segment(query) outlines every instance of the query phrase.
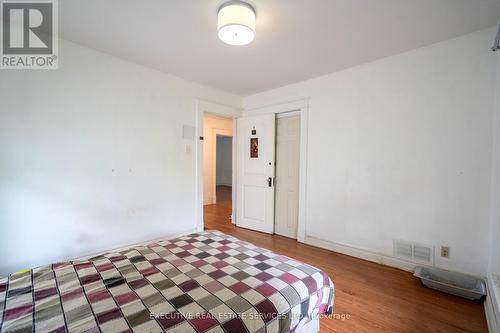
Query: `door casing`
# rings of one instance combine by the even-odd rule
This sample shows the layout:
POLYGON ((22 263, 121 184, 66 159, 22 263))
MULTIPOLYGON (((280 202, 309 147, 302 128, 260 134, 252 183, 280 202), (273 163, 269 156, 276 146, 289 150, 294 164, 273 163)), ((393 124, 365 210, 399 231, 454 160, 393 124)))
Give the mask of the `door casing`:
MULTIPOLYGON (((203 140, 200 139, 203 137, 203 122, 204 114, 207 113, 233 119, 233 142, 232 151, 233 159, 232 181, 233 189, 236 187, 236 159, 236 143, 235 132, 236 134, 235 118, 241 116, 241 109, 204 100, 200 99, 197 99, 196 104, 196 135, 194 139, 196 172, 195 179, 195 188, 196 198, 194 212, 195 210, 196 229, 199 233, 204 230, 203 212, 203 179, 203 140)), ((234 190, 233 190, 232 197, 232 212, 231 216, 233 225, 235 223, 236 201, 236 195, 234 190)))

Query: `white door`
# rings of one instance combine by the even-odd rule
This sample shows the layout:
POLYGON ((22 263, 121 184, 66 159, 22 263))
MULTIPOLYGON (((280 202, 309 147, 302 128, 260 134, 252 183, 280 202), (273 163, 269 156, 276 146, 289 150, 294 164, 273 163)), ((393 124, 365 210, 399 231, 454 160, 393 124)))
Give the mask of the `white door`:
POLYGON ((297 237, 298 213, 299 191, 299 165, 300 143, 300 116, 277 118, 276 151, 276 182, 275 180, 276 197, 275 231, 277 234, 296 239, 297 237))
POLYGON ((251 116, 237 119, 237 182, 237 226, 268 233, 274 233, 274 176, 275 154, 275 114, 251 116))

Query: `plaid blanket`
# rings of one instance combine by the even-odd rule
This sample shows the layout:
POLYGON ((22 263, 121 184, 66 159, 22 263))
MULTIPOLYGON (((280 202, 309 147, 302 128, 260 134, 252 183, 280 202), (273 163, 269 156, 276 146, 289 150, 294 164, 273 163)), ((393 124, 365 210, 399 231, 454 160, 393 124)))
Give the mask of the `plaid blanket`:
POLYGON ((175 332, 292 332, 301 325, 320 314, 332 313, 333 285, 326 273, 308 265, 218 232, 213 231, 194 234, 105 254, 82 261, 58 263, 11 275, 0 279, 0 332, 175 332))

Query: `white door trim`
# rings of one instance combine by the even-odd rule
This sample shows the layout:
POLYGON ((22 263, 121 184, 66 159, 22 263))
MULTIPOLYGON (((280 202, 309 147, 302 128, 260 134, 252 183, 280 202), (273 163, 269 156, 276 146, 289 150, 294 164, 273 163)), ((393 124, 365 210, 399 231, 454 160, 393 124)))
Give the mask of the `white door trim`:
POLYGON ((250 109, 244 110, 242 115, 252 115, 273 113, 277 115, 282 113, 297 112, 299 113, 301 118, 300 133, 300 158, 299 181, 299 210, 297 232, 297 241, 305 243, 307 216, 306 208, 307 194, 307 153, 308 149, 307 145, 308 133, 308 122, 309 98, 305 98, 303 99, 297 100, 250 109))
POLYGON ((286 112, 278 113, 276 114, 276 118, 283 118, 296 116, 300 116, 300 111, 288 111, 290 112, 286 112))
MULTIPOLYGON (((196 195, 195 206, 196 230, 199 232, 204 230, 203 211, 203 141, 199 138, 203 136, 203 120, 204 112, 229 118, 233 118, 233 170, 232 180, 234 189, 236 185, 236 162, 235 158, 236 154, 236 147, 234 119, 241 115, 241 109, 201 99, 196 99, 196 124, 195 151, 196 149, 195 158, 196 172, 195 191, 196 195)), ((234 212, 236 208, 236 201, 235 192, 233 189, 232 198, 233 212, 232 214, 234 222, 234 212)))

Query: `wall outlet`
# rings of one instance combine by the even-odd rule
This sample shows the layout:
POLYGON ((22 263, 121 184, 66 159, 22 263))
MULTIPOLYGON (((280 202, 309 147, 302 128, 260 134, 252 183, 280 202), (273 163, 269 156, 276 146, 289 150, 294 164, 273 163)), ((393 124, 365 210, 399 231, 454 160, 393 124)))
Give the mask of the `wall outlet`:
POLYGON ((441 257, 445 258, 449 258, 450 256, 450 248, 446 246, 441 246, 441 257))

